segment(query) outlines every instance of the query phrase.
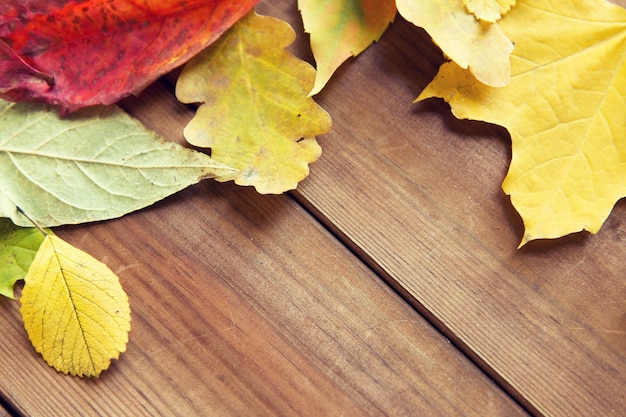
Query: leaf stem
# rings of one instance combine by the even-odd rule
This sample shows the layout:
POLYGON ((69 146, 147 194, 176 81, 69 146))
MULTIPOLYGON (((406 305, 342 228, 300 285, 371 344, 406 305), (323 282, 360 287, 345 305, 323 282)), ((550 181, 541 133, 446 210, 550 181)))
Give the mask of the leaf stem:
POLYGON ((43 235, 47 237, 48 233, 44 230, 44 228, 39 225, 36 221, 27 214, 18 206, 16 206, 17 211, 29 220, 43 235))

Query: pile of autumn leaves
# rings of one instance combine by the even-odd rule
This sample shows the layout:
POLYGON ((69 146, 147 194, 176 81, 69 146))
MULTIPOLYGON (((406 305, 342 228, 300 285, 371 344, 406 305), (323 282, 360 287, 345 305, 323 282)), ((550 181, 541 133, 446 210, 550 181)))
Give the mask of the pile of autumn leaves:
POLYGON ((258 0, 205 0, 181 6, 178 0, 151 0, 139 11, 126 0, 20 0, 0 4, 0 97, 10 101, 0 101, 0 184, 0 252, 0 294, 12 297, 14 284, 27 273, 21 299, 24 322, 33 345, 56 370, 82 376, 97 376, 126 346, 130 324, 128 301, 117 278, 107 267, 46 231, 15 226, 49 227, 114 218, 149 205, 206 177, 253 186, 261 193, 281 193, 296 187, 322 152, 314 137, 330 131, 331 117, 310 98, 325 86, 341 63, 379 39, 397 14, 427 31, 449 60, 416 100, 439 96, 449 102, 456 117, 482 120, 507 127, 512 137, 513 159, 503 187, 523 219, 526 229, 522 244, 532 239, 557 237, 580 230, 597 231, 626 190, 626 10, 601 0, 518 0, 340 0, 336 1, 298 0, 298 4, 316 62, 317 71, 284 50, 295 38, 295 32, 284 22, 251 11, 258 0), (184 103, 200 103, 197 113, 183 133, 194 146, 211 149, 211 157, 164 141, 112 105, 127 94, 138 93, 153 80, 188 61, 176 84, 176 96, 184 103), (96 315, 88 304, 101 307, 96 315))

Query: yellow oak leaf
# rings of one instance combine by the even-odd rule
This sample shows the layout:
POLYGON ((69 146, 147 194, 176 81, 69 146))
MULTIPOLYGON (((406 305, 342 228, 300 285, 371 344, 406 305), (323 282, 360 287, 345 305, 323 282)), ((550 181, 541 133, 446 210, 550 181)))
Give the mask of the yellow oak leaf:
POLYGON ((490 86, 499 87, 506 85, 510 79, 510 54, 513 48, 513 44, 502 31, 498 23, 490 23, 478 21, 473 15, 468 12, 462 0, 443 0, 439 1, 425 0, 396 0, 399 14, 412 23, 426 30, 433 40, 447 56, 461 67, 469 70, 479 81, 490 86))
POLYGON ((301 12, 305 31, 310 33, 311 48, 316 61, 317 69, 316 82, 309 95, 318 94, 329 80, 338 67, 349 58, 357 55, 364 51, 372 42, 378 41, 388 26, 393 20, 397 11, 394 0, 299 0, 298 5, 301 12))
POLYGON ((307 63, 286 52, 284 48, 295 40, 295 32, 286 22, 251 12, 239 21, 213 45, 194 58, 186 65, 177 82, 176 95, 183 103, 203 103, 183 133, 188 142, 196 146, 211 148, 212 159, 236 168, 239 172, 217 176, 218 181, 234 180, 238 185, 253 185, 259 193, 280 193, 294 188, 309 172, 308 164, 320 158, 321 149, 315 139, 316 135, 327 133, 331 126, 330 116, 307 95, 315 80, 315 70, 307 63))
POLYGON ((512 161, 502 187, 525 222, 525 232, 520 246, 533 239, 558 237, 582 230, 596 233, 608 216, 616 202, 626 195, 626 9, 600 0, 564 0, 557 2, 528 0, 519 3, 501 22, 502 28, 516 44, 512 57, 512 79, 509 85, 502 88, 491 88, 475 81, 471 75, 452 63, 443 65, 435 79, 417 98, 441 97, 450 103, 453 112, 457 117, 482 120, 507 127, 512 139, 512 161))
POLYGON ((79 376, 97 376, 110 365, 111 359, 117 359, 120 353, 125 351, 130 329, 130 310, 127 296, 120 284, 118 277, 107 267, 88 254, 74 247, 53 235, 47 235, 37 253, 25 278, 25 283, 21 298, 21 312, 26 330, 33 345, 46 361, 59 372, 79 376))
POLYGON ((516 0, 464 0, 464 4, 466 5, 468 11, 473 14, 476 18, 488 22, 495 22, 503 16, 516 4, 516 0))

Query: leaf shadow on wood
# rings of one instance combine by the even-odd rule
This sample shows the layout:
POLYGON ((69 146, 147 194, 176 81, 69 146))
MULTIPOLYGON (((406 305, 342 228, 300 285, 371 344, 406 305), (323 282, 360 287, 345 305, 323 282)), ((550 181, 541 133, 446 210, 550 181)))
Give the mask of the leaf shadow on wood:
MULTIPOLYGON (((10 317, 11 325, 16 329, 19 334, 19 339, 12 338, 12 348, 16 351, 25 352, 29 352, 30 355, 38 360, 41 360, 39 355, 34 350, 23 327, 23 324, 20 312, 20 303, 18 299, 13 300, 0 296, 0 314, 5 317, 10 317)), ((24 281, 18 281, 22 283, 24 281)))
POLYGON ((253 187, 247 186, 239 186, 231 181, 223 183, 219 183, 214 181, 207 181, 202 184, 206 193, 210 196, 212 203, 218 204, 221 207, 227 208, 223 215, 236 222, 242 223, 252 222, 255 228, 263 229, 270 232, 275 222, 280 222, 283 213, 287 208, 288 203, 286 199, 290 198, 286 194, 276 195, 264 195, 257 193, 253 187))
POLYGON ((626 218, 626 199, 622 198, 616 204, 598 233, 595 235, 586 231, 582 231, 574 233, 555 239, 541 239, 533 240, 527 243, 520 249, 523 253, 530 254, 542 254, 548 251, 573 250, 573 248, 583 248, 594 243, 592 241, 597 235, 599 239, 607 239, 618 244, 623 244, 626 240, 626 224, 622 219, 626 218))
MULTIPOLYGON (((491 165, 476 166, 476 169, 488 170, 489 174, 501 182, 506 175, 511 159, 511 139, 507 130, 500 126, 477 120, 459 120, 451 113, 449 105, 442 100, 431 100, 433 99, 413 104, 412 113, 417 117, 438 119, 444 127, 446 132, 451 133, 452 138, 459 138, 468 144, 460 144, 488 160, 491 165)), ((522 219, 511 203, 510 197, 500 188, 498 205, 500 205, 504 214, 503 220, 507 223, 502 226, 514 231, 516 236, 521 239, 524 232, 524 227, 522 219)))
MULTIPOLYGON (((298 10, 297 2, 284 3, 283 11, 280 15, 280 19, 287 21, 294 30, 296 34, 296 40, 289 46, 286 49, 299 58, 315 66, 315 61, 310 46, 310 38, 309 34, 305 32, 302 19, 298 10)), ((255 9, 259 14, 267 16, 277 16, 275 6, 271 6, 272 12, 269 11, 270 7, 263 3, 260 3, 255 9)))

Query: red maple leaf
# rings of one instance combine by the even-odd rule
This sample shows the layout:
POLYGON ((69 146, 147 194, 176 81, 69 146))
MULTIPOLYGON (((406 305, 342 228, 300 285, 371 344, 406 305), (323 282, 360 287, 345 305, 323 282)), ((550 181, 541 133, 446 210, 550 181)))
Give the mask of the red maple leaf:
POLYGON ((256 4, 259 0, 10 0, 0 4, 0 98, 13 101, 30 100, 42 101, 59 105, 63 114, 85 106, 100 104, 111 104, 130 94, 136 94, 161 75, 182 64, 216 39, 256 4))

